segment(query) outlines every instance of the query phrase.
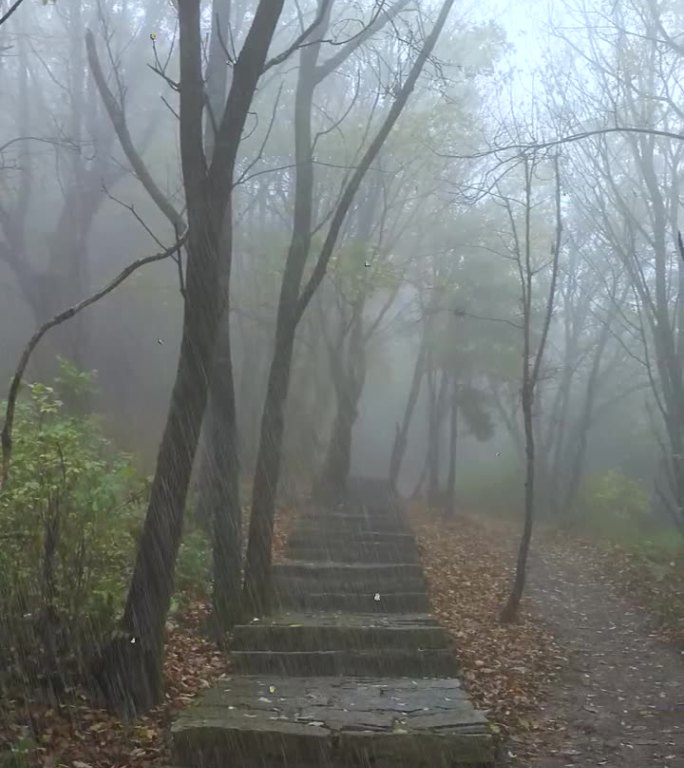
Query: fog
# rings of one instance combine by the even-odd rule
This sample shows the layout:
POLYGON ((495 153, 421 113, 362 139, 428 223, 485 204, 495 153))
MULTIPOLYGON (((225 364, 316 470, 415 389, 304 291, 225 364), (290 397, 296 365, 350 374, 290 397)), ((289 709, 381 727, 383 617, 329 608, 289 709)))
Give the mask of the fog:
MULTIPOLYGON (((58 413, 61 462, 65 433, 85 451, 94 433, 107 442, 106 458, 121 457, 143 489, 112 490, 112 498, 135 499, 135 545, 126 550, 111 607, 132 639, 162 636, 184 531, 200 530, 211 565, 212 607, 223 632, 243 616, 269 613, 275 510, 352 504, 350 477, 380 478, 398 496, 447 524, 465 515, 502 517, 524 531, 509 609, 515 612, 522 592, 532 524, 574 527, 588 535, 679 536, 684 529, 684 250, 681 232, 684 139, 684 11, 678 3, 647 0, 466 4, 428 0, 212 0, 22 0, 0 6, 0 205, 0 394, 3 416, 0 533, 10 535, 20 511, 44 509, 25 500, 21 483, 44 477, 43 422, 58 413)), ((131 694, 128 705, 141 712, 159 698, 154 686, 131 694)), ((51 490, 40 525, 60 530, 51 490)))

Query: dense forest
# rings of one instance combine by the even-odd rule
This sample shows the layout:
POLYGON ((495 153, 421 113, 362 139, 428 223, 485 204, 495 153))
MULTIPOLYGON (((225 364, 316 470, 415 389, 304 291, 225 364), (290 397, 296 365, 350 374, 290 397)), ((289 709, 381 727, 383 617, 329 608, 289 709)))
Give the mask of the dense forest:
MULTIPOLYGON (((487 614, 509 634, 527 625, 526 576, 535 547, 552 553, 564 538, 622 560, 615 578, 631 593, 647 584, 660 621, 684 643, 684 244, 681 211, 684 147, 684 7, 671 0, 566 0, 514 10, 434 0, 20 0, 0 4, 0 585, 0 765, 20 767, 48 757, 25 713, 79 697, 123 722, 156 711, 168 688, 169 629, 202 610, 194 631, 214 654, 230 654, 233 627, 273 614, 273 569, 284 528, 307 506, 342 507, 352 476, 383 478, 420 519, 415 524, 423 558, 440 557, 440 573, 426 569, 439 611, 454 611, 444 585, 467 580, 440 548, 441 536, 477 536, 492 541, 502 576, 487 614)), ((90 766, 81 760, 34 764, 90 766)))

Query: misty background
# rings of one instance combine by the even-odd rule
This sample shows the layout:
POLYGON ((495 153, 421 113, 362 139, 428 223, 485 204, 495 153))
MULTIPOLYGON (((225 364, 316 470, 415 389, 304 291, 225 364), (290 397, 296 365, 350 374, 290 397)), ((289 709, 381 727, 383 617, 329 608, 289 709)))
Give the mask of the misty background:
MULTIPOLYGON (((330 272, 299 328, 294 379, 288 402, 285 481, 308 483, 319 471, 335 412, 334 390, 321 327, 332 337, 356 280, 366 284, 365 323, 370 324, 389 298, 392 302, 366 346, 367 374, 353 431, 352 472, 386 474, 396 426, 402 417, 427 316, 438 290, 442 313, 434 339, 437 374, 457 370, 491 425, 478 440, 465 417, 458 441, 457 483, 466 501, 512 483, 520 466, 518 410, 520 339, 510 324, 519 314, 519 290, 510 260, 511 234, 503 198, 521 198, 520 152, 494 149, 620 124, 680 131, 682 55, 676 43, 681 20, 675 4, 641 2, 584 4, 570 0, 549 10, 542 2, 521 10, 510 2, 457 8, 402 118, 363 187, 383 190, 369 238, 374 254, 360 260, 353 250, 354 212, 330 272), (670 30, 672 46, 658 33, 658 23, 670 30)), ((175 17, 168 3, 30 3, 2 33, 0 143, 0 378, 4 388, 35 325, 88 294, 132 260, 172 241, 170 228, 130 169, 89 72, 84 36, 91 29, 109 85, 123 102, 130 133, 164 194, 183 211, 174 83, 178 75, 175 17)), ((547 472, 566 472, 582 439, 581 480, 611 470, 642 483, 657 514, 666 518, 662 496, 677 507, 668 480, 667 415, 663 418, 656 344, 648 319, 649 293, 662 292, 675 326, 678 318, 679 262, 677 244, 681 144, 673 139, 615 133, 560 146, 564 228, 558 293, 536 408, 538 429, 557 465, 547 472), (595 353, 601 359, 585 436, 573 431, 583 410, 595 353)), ((97 370, 97 388, 87 406, 103 418, 106 431, 148 475, 153 469, 178 355, 182 308, 177 265, 167 262, 148 267, 83 315, 47 336, 30 367, 30 380, 51 377, 56 352, 84 370, 97 370)), ((297 67, 288 63, 261 83, 243 147, 242 180, 237 193, 232 321, 242 469, 247 474, 253 465, 274 325, 279 275, 289 232, 293 94, 297 67)), ((405 53, 397 39, 415 22, 410 3, 405 18, 367 43, 316 94, 318 213, 323 219, 375 109, 379 110, 405 53)), ((429 387, 422 386, 412 423, 399 488, 411 494, 419 480, 428 448, 429 387)), ((535 187, 531 238, 538 260, 549 254, 552 226, 552 181, 542 159, 535 187)), ((440 416, 441 473, 447 475, 448 434, 445 411, 440 416)), ((331 32, 341 38, 357 26, 353 9, 331 32)), ((549 270, 541 259, 535 278, 542 303, 549 270)), ((420 3, 419 16, 430 17, 431 3, 420 3)))

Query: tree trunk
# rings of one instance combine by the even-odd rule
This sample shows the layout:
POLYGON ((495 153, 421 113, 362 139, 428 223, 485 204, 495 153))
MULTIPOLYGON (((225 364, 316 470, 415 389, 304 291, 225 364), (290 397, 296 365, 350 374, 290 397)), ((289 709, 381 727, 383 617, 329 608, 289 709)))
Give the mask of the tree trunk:
POLYGON ((358 416, 358 406, 365 382, 366 368, 362 316, 364 303, 362 299, 355 307, 348 352, 348 363, 346 371, 338 365, 343 381, 337 382, 336 388, 337 398, 337 413, 333 428, 322 479, 322 488, 329 501, 334 502, 344 498, 351 465, 351 456, 353 428, 358 416))
POLYGON ((512 623, 517 615, 525 584, 528 558, 533 526, 535 506, 535 462, 534 409, 535 388, 538 383, 554 307, 558 274, 562 231, 561 206, 561 183, 558 157, 554 157, 556 187, 555 195, 556 211, 556 226, 555 241, 552 247, 551 277, 540 338, 536 351, 532 354, 532 338, 533 278, 534 272, 531 255, 531 229, 532 187, 536 157, 531 163, 526 159, 524 163, 525 177, 525 216, 524 259, 521 252, 514 219, 511 214, 511 224, 514 230, 517 261, 521 283, 523 314, 523 358, 521 390, 521 404, 523 413, 526 465, 525 488, 525 515, 523 531, 519 547, 515 577, 509 598, 500 615, 501 623, 512 623))
POLYGON ((347 480, 349 475, 351 460, 352 432, 357 415, 357 405, 351 393, 342 385, 343 392, 338 392, 337 413, 334 421, 321 481, 321 488, 322 498, 327 502, 332 504, 340 502, 345 497, 347 480))
POLYGON ((173 590, 174 569, 182 532, 184 506, 202 418, 206 404, 207 382, 216 328, 220 314, 216 295, 211 301, 211 291, 204 281, 212 272, 217 253, 217 242, 208 225, 205 230, 197 227, 189 248, 187 292, 180 357, 167 420, 159 451, 156 470, 119 636, 108 646, 98 660, 95 677, 108 704, 130 716, 146 711, 161 700, 161 671, 165 624, 173 590))
POLYGON ((295 327, 281 327, 277 336, 273 360, 270 371, 261 426, 259 449, 253 485, 253 492, 243 594, 245 616, 256 617, 269 613, 271 606, 271 586, 272 540, 276 497, 281 461, 281 449, 284 426, 284 411, 290 377, 295 327))
MULTIPOLYGON (((310 251, 312 234, 314 178, 312 123, 313 98, 316 85, 316 64, 322 43, 316 42, 302 48, 300 55, 300 67, 295 98, 295 153, 296 167, 293 231, 282 281, 276 321, 276 337, 262 416, 258 453, 253 483, 251 512, 243 594, 246 615, 252 617, 262 616, 270 611, 271 602, 272 536, 275 512, 275 503, 279 478, 286 402, 289 385, 297 321, 297 307, 304 268, 310 251)), ((328 13, 321 29, 327 29, 328 13)))
POLYGON ((397 429, 390 459, 389 480, 392 489, 396 491, 398 479, 406 449, 410 425, 420 391, 421 385, 425 371, 425 363, 427 347, 427 340, 424 336, 419 349, 413 373, 410 389, 401 425, 397 429))
POLYGON ((213 628, 219 640, 240 618, 242 556, 242 519, 239 495, 239 473, 236 413, 231 350, 230 329, 224 316, 218 335, 206 412, 212 418, 204 423, 207 430, 207 467, 198 502, 206 518, 212 521, 213 529, 213 628))
MULTIPOLYGON (((335 69, 339 58, 333 57, 321 67, 315 66, 321 43, 319 39, 302 48, 300 70, 296 96, 295 119, 296 192, 292 239, 286 262, 278 307, 274 356, 271 367, 260 436, 260 444, 254 483, 244 590, 246 610, 253 616, 260 616, 269 611, 271 598, 271 551, 276 492, 279 477, 285 403, 289 382, 296 327, 324 276, 338 240, 342 226, 365 175, 376 158, 405 106, 426 61, 432 51, 455 0, 445 0, 435 24, 376 134, 368 146, 343 189, 328 226, 328 231, 309 279, 300 294, 303 272, 311 247, 314 182, 311 117, 314 91, 319 82, 335 69)), ((327 8, 323 25, 317 29, 316 34, 327 28, 330 5, 319 5, 319 10, 327 8)))
MULTIPOLYGON (((198 477, 197 518, 204 526, 212 530, 212 551, 213 557, 212 580, 212 630, 219 642, 240 618, 242 555, 242 518, 239 495, 239 468, 237 438, 237 419, 234 386, 231 339, 229 318, 227 314, 223 317, 217 336, 215 356, 201 435, 202 447, 198 477)), ((215 0, 212 4, 212 31, 206 73, 208 108, 212 115, 205 122, 205 151, 209 161, 213 155, 215 136, 214 123, 225 103, 230 70, 226 65, 222 42, 230 28, 231 0, 215 0)), ((229 290, 231 265, 229 259, 225 265, 227 272, 223 277, 226 294, 229 290)))
POLYGON ((525 512, 524 526, 519 548, 515 576, 511 592, 507 602, 501 613, 500 620, 504 623, 510 623, 515 620, 524 590, 527 570, 527 563, 533 527, 535 482, 535 454, 533 420, 533 395, 529 381, 524 383, 522 397, 522 405, 526 446, 525 512))
POLYGON ((232 258, 232 194, 235 165, 244 126, 283 5, 283 0, 259 0, 245 43, 233 68, 233 81, 218 129, 211 165, 207 166, 203 143, 204 98, 199 0, 184 0, 177 5, 180 35, 180 141, 183 178, 188 215, 187 267, 183 329, 178 368, 147 511, 119 635, 103 650, 94 673, 107 702, 130 715, 143 712, 161 700, 162 668, 165 623, 173 591, 175 563, 182 532, 184 508, 206 402, 219 323, 229 310, 226 280, 232 258))
POLYGON ((440 491, 441 445, 442 433, 441 424, 448 381, 448 377, 444 373, 434 372, 430 392, 429 432, 428 437, 428 502, 430 506, 435 508, 439 505, 440 491), (436 382, 438 375, 440 377, 439 390, 436 382))
POLYGON ((456 378, 454 376, 452 401, 450 412, 450 430, 447 493, 445 500, 444 512, 446 517, 453 518, 456 516, 456 471, 457 449, 458 427, 458 401, 459 391, 456 378))

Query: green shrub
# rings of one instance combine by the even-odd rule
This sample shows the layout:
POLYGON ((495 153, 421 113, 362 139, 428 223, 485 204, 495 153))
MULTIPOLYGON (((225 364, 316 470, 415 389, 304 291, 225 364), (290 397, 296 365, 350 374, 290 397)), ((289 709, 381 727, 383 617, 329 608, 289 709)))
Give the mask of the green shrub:
POLYGON ((517 519, 524 505, 524 468, 520 466, 515 457, 508 457, 498 460, 495 467, 488 463, 480 467, 474 466, 463 467, 459 476, 457 467, 457 495, 461 506, 506 517, 511 516, 517 519))
POLYGON ((34 764, 35 744, 33 740, 27 736, 19 738, 15 743, 4 748, 0 747, 0 768, 28 768, 34 764))
POLYGON ((212 555, 210 542, 207 533, 198 525, 187 527, 184 533, 177 560, 175 585, 177 594, 187 597, 203 597, 207 595, 211 577, 212 555))
POLYGON ((51 668, 63 653, 77 659, 84 644, 90 647, 112 629, 123 602, 141 519, 141 499, 145 490, 128 457, 114 451, 94 418, 70 416, 53 388, 42 384, 28 385, 17 406, 10 478, 0 497, 0 584, 0 666, 9 659, 21 668, 28 661, 51 668))
POLYGON ((616 471, 612 470, 588 476, 583 483, 578 495, 577 508, 577 519, 580 525, 598 535, 614 539, 643 539, 647 531, 651 528, 650 505, 649 494, 643 484, 616 471))

